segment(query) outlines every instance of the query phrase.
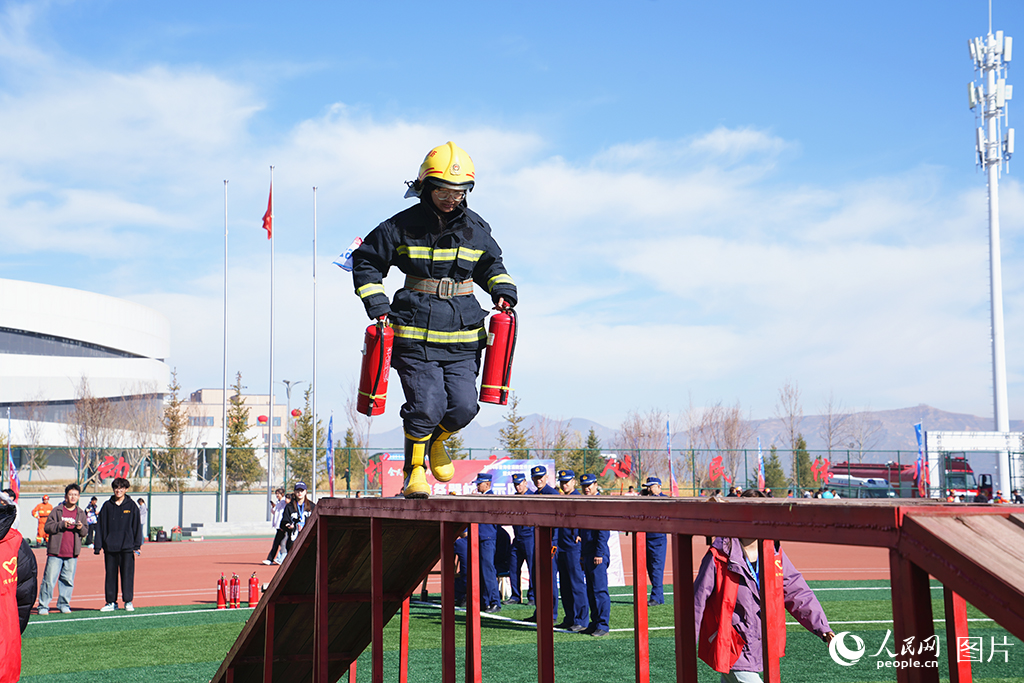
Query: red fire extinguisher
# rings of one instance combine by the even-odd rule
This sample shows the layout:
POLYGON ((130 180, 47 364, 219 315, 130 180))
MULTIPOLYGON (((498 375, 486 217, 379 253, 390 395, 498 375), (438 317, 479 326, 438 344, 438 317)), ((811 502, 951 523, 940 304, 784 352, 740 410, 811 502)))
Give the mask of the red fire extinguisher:
POLYGON ((255 571, 250 578, 249 584, 248 606, 253 609, 259 601, 260 586, 255 571))
POLYGON ((391 363, 394 332, 384 321, 379 321, 375 324, 367 327, 364 339, 363 355, 357 401, 357 411, 368 416, 384 414, 391 363))
POLYGON ((236 609, 240 607, 240 580, 237 573, 233 573, 230 583, 230 606, 232 609, 236 609))
POLYGON ((512 364, 517 335, 517 315, 514 309, 508 308, 504 311, 494 314, 489 321, 487 348, 484 361, 480 394, 480 401, 502 405, 507 405, 512 364))
POLYGON ((222 573, 217 582, 217 609, 227 609, 228 589, 227 581, 222 573))

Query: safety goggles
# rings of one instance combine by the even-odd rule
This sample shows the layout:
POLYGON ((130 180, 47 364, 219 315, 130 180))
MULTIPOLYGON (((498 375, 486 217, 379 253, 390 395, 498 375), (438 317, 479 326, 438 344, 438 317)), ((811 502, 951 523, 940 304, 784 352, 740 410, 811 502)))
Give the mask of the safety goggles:
POLYGON ((460 201, 465 197, 466 193, 465 191, 461 191, 441 189, 435 189, 433 192, 438 199, 444 201, 451 200, 460 201))

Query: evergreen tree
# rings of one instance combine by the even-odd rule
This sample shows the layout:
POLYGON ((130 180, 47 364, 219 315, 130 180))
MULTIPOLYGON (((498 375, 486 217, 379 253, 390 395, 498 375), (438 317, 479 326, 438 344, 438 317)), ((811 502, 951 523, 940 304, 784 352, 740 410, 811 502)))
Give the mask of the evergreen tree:
POLYGON ((236 374, 236 382, 232 387, 234 393, 229 399, 227 434, 227 481, 234 488, 247 488, 264 477, 265 471, 260 465, 253 444, 255 438, 246 436, 248 426, 249 412, 241 395, 242 388, 241 372, 236 374))
POLYGON ((592 427, 588 434, 585 444, 580 448, 572 449, 567 460, 567 466, 573 469, 578 476, 588 473, 600 474, 604 468, 605 462, 600 456, 601 448, 600 440, 592 427))
POLYGON ((765 483, 766 487, 772 489, 774 495, 781 496, 783 491, 788 488, 789 482, 785 474, 775 444, 770 447, 770 453, 765 465, 765 483))
POLYGON ((346 490, 358 490, 363 488, 365 467, 361 455, 363 451, 359 448, 353 427, 348 427, 342 440, 337 443, 335 454, 336 461, 335 472, 341 472, 343 479, 347 471, 346 490))
POLYGON ((466 459, 470 457, 471 451, 466 448, 462 436, 456 433, 451 435, 443 442, 447 453, 451 459, 466 459))
MULTIPOLYGON (((291 478, 290 485, 297 481, 302 481, 312 488, 313 484, 311 463, 314 446, 311 400, 312 387, 307 387, 304 392, 305 408, 301 415, 294 420, 288 439, 289 449, 288 469, 291 478)), ((327 483, 325 440, 326 435, 322 422, 318 418, 316 430, 316 441, 317 483, 318 487, 327 483)), ((336 463, 335 472, 339 469, 336 463)))
POLYGON ((168 398, 163 411, 163 424, 167 449, 153 452, 153 459, 158 475, 170 491, 181 491, 191 471, 193 462, 193 452, 185 449, 188 426, 188 415, 184 404, 179 395, 181 389, 175 368, 172 372, 171 381, 168 387, 168 398))
POLYGON ((790 481, 793 482, 796 494, 800 494, 800 489, 809 489, 815 487, 813 476, 811 459, 807 447, 806 441, 802 434, 798 434, 793 455, 793 471, 791 475, 790 481))
POLYGON ((525 418, 518 415, 519 398, 516 394, 512 393, 508 411, 505 415, 506 426, 499 430, 499 445, 507 451, 511 457, 518 459, 529 459, 529 438, 522 426, 525 418))

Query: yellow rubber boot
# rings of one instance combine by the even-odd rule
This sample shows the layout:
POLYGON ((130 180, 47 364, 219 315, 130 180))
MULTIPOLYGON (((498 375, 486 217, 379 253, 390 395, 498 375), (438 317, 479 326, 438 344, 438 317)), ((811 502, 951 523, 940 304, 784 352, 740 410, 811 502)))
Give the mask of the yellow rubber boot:
POLYGON ((429 498, 430 487, 425 478, 425 466, 426 454, 430 437, 424 437, 420 439, 415 439, 406 435, 405 444, 405 476, 403 488, 403 494, 406 499, 429 498))
POLYGON ((445 449, 443 442, 449 438, 454 432, 449 432, 439 425, 434 431, 429 442, 429 465, 434 478, 441 482, 446 482, 451 480, 454 475, 455 468, 445 449))

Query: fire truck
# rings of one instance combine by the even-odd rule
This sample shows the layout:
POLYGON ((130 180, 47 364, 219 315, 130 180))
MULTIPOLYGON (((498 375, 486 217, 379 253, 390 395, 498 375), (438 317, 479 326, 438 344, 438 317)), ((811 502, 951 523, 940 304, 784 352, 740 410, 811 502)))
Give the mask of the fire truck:
MULTIPOLYGON (((831 464, 829 471, 830 480, 835 476, 852 477, 888 481, 899 497, 920 497, 916 477, 916 468, 914 464, 884 463, 860 463, 840 462, 831 464)), ((987 498, 991 499, 993 490, 993 479, 991 474, 980 474, 980 483, 964 454, 944 453, 943 482, 931 482, 933 487, 939 486, 943 491, 951 491, 956 500, 962 495, 967 502, 972 502, 979 491, 984 492, 987 498)))

